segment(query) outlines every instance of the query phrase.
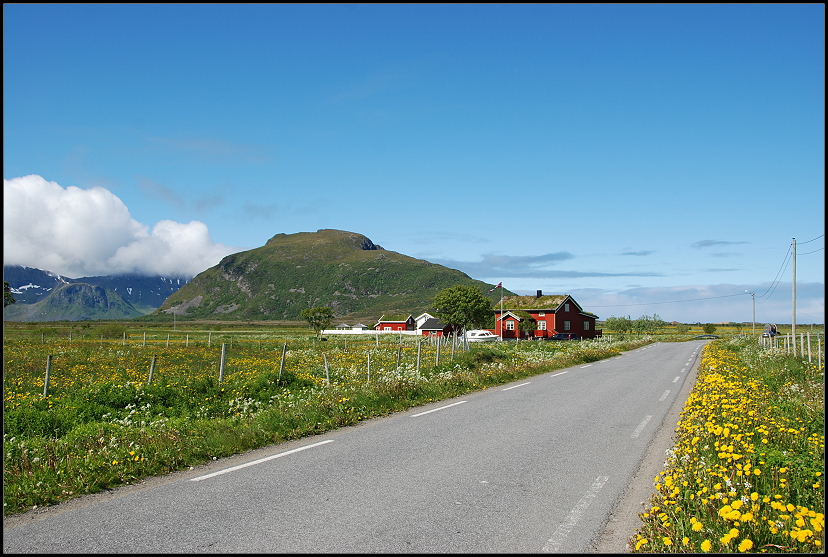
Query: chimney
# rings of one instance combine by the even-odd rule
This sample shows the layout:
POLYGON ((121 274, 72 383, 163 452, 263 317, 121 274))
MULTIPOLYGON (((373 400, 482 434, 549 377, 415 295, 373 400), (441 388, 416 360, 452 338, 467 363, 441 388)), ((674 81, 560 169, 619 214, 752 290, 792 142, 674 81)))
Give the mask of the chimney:
POLYGON ((538 290, 537 289, 536 298, 540 298, 542 295, 542 290, 538 290))

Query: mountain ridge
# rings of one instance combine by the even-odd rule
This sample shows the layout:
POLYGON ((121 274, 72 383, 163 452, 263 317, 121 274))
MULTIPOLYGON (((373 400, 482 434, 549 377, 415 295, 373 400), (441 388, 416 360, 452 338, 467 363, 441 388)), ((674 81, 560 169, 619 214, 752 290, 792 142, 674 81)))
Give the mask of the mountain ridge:
POLYGON ((474 279, 460 271, 382 248, 362 234, 334 229, 321 229, 314 233, 278 234, 269 239, 264 246, 226 256, 219 264, 202 272, 173 294, 147 319, 162 315, 201 319, 254 320, 300 320, 301 309, 322 306, 332 307, 335 317, 377 318, 384 313, 417 313, 430 310, 433 297, 442 289, 459 284, 479 286, 485 293, 493 286, 474 279))

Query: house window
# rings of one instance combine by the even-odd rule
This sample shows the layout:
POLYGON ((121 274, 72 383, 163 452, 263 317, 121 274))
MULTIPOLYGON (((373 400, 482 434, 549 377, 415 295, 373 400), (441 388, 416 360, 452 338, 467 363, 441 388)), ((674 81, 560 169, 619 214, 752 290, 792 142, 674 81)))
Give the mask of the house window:
POLYGON ((393 328, 389 326, 385 326, 384 325, 383 330, 387 331, 391 331, 392 329, 393 328))
POLYGON ((540 312, 539 311, 538 316, 541 317, 545 316, 545 312, 540 312))
POLYGON ((542 320, 537 322, 538 327, 536 327, 540 330, 546 330, 546 321, 544 320, 542 320))
POLYGON ((565 320, 564 323, 564 329, 565 331, 569 331, 571 328, 571 323, 569 320, 565 320))
POLYGON ((507 321, 506 324, 506 330, 511 331, 515 330, 514 329, 514 321, 507 321))
POLYGON ((564 310, 565 312, 569 312, 570 310, 570 305, 571 304, 568 303, 564 304, 564 310))
POLYGON ((584 329, 585 331, 590 330, 590 325, 589 321, 585 321, 584 324, 584 329))

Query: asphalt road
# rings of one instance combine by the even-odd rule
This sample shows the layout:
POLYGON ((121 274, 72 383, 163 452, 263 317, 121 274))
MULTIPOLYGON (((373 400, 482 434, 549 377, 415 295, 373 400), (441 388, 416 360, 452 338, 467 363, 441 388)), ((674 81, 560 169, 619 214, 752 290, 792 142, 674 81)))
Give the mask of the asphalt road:
POLYGON ((663 445, 676 427, 676 409, 682 407, 704 342, 656 343, 611 359, 552 372, 491 389, 413 409, 329 433, 252 451, 185 471, 4 520, 3 553, 252 552, 580 552, 623 551, 620 542, 630 536, 635 498, 652 491, 653 468, 664 463, 663 445))

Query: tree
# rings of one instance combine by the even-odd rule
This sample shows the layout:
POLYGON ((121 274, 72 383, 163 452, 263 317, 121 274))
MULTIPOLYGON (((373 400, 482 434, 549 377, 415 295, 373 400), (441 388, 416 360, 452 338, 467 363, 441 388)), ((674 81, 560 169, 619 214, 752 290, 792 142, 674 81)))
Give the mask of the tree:
POLYGON ((617 317, 611 316, 605 320, 605 327, 611 331, 621 333, 629 332, 632 331, 632 321, 627 317, 617 317))
POLYGON ((651 317, 645 314, 633 322, 632 323, 632 328, 635 332, 640 334, 649 333, 654 333, 665 325, 665 323, 658 314, 655 314, 651 317))
POLYGON ((717 329, 715 325, 711 323, 708 323, 703 325, 703 329, 704 333, 709 334, 710 334, 714 333, 717 329))
POLYGON ((321 331, 329 327, 334 315, 332 309, 329 307, 315 307, 315 308, 301 310, 300 316, 308 322, 310 328, 313 329, 318 337, 321 331))
POLYGON ((438 318, 452 328, 456 334, 465 330, 470 326, 485 326, 492 313, 491 303, 478 288, 473 286, 455 285, 439 292, 434 298, 433 305, 438 318))
POLYGON ((527 312, 523 311, 518 311, 514 312, 523 319, 519 322, 518 329, 521 334, 527 336, 533 336, 534 332, 537 328, 537 323, 535 319, 527 312))
POLYGON ((16 300, 12 295, 10 286, 8 282, 4 280, 4 308, 12 304, 16 304, 16 300))

